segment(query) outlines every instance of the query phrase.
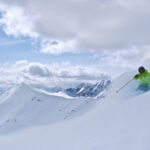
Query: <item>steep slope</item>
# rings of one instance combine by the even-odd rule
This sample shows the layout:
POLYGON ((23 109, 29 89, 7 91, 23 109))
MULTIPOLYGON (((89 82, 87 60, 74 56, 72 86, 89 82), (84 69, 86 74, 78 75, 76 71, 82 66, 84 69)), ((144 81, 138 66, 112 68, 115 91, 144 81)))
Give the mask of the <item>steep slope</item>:
POLYGON ((8 91, 2 95, 0 97, 0 133, 9 133, 11 130, 12 132, 21 128, 24 128, 32 126, 36 126, 45 125, 53 123, 74 117, 79 115, 85 112, 90 108, 96 103, 96 101, 92 101, 85 99, 81 99, 79 100, 66 98, 58 96, 54 96, 32 89, 28 86, 24 84, 21 85, 16 87, 8 91))
POLYGON ((97 102, 97 106, 92 109, 83 115, 66 121, 59 122, 56 124, 38 127, 31 127, 26 130, 22 130, 22 131, 0 137, 0 148, 4 150, 42 150, 40 149, 47 150, 51 149, 54 150, 117 150, 150 150, 150 145, 149 141, 150 137, 150 121, 149 117, 150 113, 150 102, 149 98, 150 96, 150 92, 142 93, 136 90, 137 86, 136 82, 132 82, 125 88, 119 93, 116 93, 116 90, 128 81, 133 75, 133 73, 128 73, 113 81, 112 88, 107 98, 97 102))

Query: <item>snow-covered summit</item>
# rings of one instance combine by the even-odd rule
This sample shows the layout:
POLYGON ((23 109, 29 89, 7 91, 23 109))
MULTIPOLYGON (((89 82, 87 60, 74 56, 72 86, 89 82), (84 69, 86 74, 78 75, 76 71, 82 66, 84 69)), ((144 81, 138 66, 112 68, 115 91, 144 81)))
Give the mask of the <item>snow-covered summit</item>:
POLYGON ((106 91, 110 85, 111 81, 110 83, 110 80, 103 80, 94 84, 90 84, 82 83, 74 88, 69 88, 65 90, 68 95, 74 97, 95 97, 99 95, 102 95, 102 92, 104 92, 104 89, 106 91))
POLYGON ((108 91, 111 84, 111 81, 107 79, 106 81, 106 79, 95 83, 82 83, 74 87, 65 88, 59 87, 46 87, 36 86, 36 88, 46 92, 49 93, 51 93, 51 95, 62 95, 72 97, 81 97, 96 98, 105 97, 107 92, 108 91))

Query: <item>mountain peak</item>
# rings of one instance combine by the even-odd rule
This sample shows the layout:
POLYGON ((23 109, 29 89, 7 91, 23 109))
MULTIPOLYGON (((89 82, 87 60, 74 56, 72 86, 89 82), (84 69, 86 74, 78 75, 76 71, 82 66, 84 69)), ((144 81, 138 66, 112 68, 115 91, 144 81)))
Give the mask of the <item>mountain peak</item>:
POLYGON ((101 81, 94 84, 88 83, 82 83, 74 88, 70 88, 66 89, 66 93, 70 96, 75 97, 81 97, 79 96, 86 97, 95 97, 99 95, 106 90, 107 90, 111 82, 110 80, 101 80, 101 81))

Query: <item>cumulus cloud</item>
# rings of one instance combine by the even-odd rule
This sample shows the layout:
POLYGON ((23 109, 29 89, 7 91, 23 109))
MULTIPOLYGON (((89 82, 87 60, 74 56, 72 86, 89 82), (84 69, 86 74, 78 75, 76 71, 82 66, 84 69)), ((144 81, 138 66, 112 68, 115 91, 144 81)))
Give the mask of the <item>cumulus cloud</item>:
POLYGON ((34 24, 31 20, 31 18, 29 14, 24 11, 26 10, 22 10, 24 9, 17 6, 11 7, 4 5, 0 5, 1 16, 0 20, 0 24, 5 32, 7 33, 5 34, 16 36, 14 37, 23 36, 28 36, 32 38, 36 38, 38 37, 38 33, 34 32, 33 29, 34 24))
POLYGON ((51 74, 48 69, 48 68, 43 65, 39 63, 30 63, 27 68, 26 71, 30 73, 31 75, 35 75, 43 77, 51 76, 51 74))
POLYGON ((101 70, 98 66, 94 67, 94 66, 89 67, 81 66, 69 66, 66 68, 61 69, 56 73, 57 75, 58 76, 65 79, 70 78, 80 80, 99 80, 109 78, 109 76, 105 74, 103 74, 101 70))
POLYGON ((99 81, 103 79, 109 79, 110 77, 106 74, 102 73, 102 71, 96 66, 87 67, 83 66, 72 66, 72 65, 68 63, 54 64, 45 64, 34 62, 29 62, 25 60, 21 60, 13 64, 5 64, 0 66, 0 84, 1 86, 6 85, 6 86, 10 85, 10 86, 19 84, 23 82, 27 84, 33 85, 37 85, 51 87, 57 86, 58 87, 69 87, 73 85, 78 84, 82 82, 95 82, 99 81))
MULTIPOLYGON (((134 45, 140 45, 149 44, 150 32, 149 28, 150 24, 149 18, 150 12, 149 8, 150 2, 149 0, 113 0, 106 0, 108 1, 100 0, 61 0, 25 0, 27 1, 19 0, 6 0, 2 2, 8 4, 13 7, 16 6, 20 8, 15 10, 9 17, 9 9, 7 9, 7 15, 5 15, 5 20, 7 17, 7 21, 3 21, 6 25, 7 30, 6 31, 11 33, 13 32, 9 27, 8 20, 14 20, 11 22, 16 22, 21 25, 25 24, 27 25, 22 28, 17 27, 18 32, 23 32, 20 34, 28 34, 33 32, 38 34, 44 39, 59 41, 67 41, 73 40, 77 43, 75 46, 76 51, 94 51, 98 52, 104 50, 102 49, 114 50, 134 45), (30 25, 32 30, 32 31, 28 29, 28 25, 26 23, 30 22, 32 19, 34 26, 30 25), (23 19, 15 19, 18 18, 22 18, 19 16, 23 14, 23 19), (18 9, 23 9, 27 14, 23 12, 18 9), (29 20, 29 15, 30 17, 30 21, 29 20)), ((45 48, 45 52, 53 52, 57 49, 55 53, 58 53, 58 49, 49 46, 51 48, 45 48)), ((66 49, 63 50, 66 52, 66 49)), ((60 49, 62 48, 60 45, 60 49)), ((69 50, 72 51, 72 49, 69 50)))

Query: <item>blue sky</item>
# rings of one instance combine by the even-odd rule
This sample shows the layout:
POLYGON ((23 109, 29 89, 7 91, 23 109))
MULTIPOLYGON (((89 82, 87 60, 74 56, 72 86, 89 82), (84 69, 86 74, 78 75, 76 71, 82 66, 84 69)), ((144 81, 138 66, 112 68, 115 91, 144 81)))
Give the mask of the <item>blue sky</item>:
POLYGON ((30 62, 37 61, 35 62, 48 63, 53 63, 60 62, 58 63, 65 62, 70 62, 73 64, 80 65, 78 64, 85 65, 91 65, 96 63, 99 59, 94 57, 95 54, 93 53, 88 53, 84 52, 80 53, 65 53, 57 55, 47 54, 41 53, 40 50, 40 46, 39 41, 33 41, 33 39, 26 37, 20 37, 8 36, 1 28, 0 31, 0 48, 1 52, 0 59, 0 63, 16 62, 17 61, 22 60, 26 60, 30 62))
POLYGON ((32 46, 30 40, 31 39, 19 38, 17 39, 12 36, 9 36, 5 34, 2 30, 1 28, 0 33, 0 51, 1 49, 0 62, 3 63, 10 62, 14 62, 20 59, 22 59, 29 58, 29 57, 32 53, 32 46))
POLYGON ((1 27, 0 32, 0 49, 1 53, 0 58, 0 73, 1 75, 0 84, 4 86, 12 85, 24 82, 29 84, 33 84, 47 86, 66 86, 66 87, 83 82, 96 81, 109 76, 103 74, 103 73, 98 66, 98 64, 101 58, 105 57, 105 55, 97 55, 91 52, 87 52, 75 53, 69 52, 56 55, 47 53, 42 53, 40 50, 40 45, 38 40, 33 40, 32 38, 23 36, 15 37, 16 36, 6 34, 3 30, 1 27), (53 73, 53 77, 51 76, 53 73))

